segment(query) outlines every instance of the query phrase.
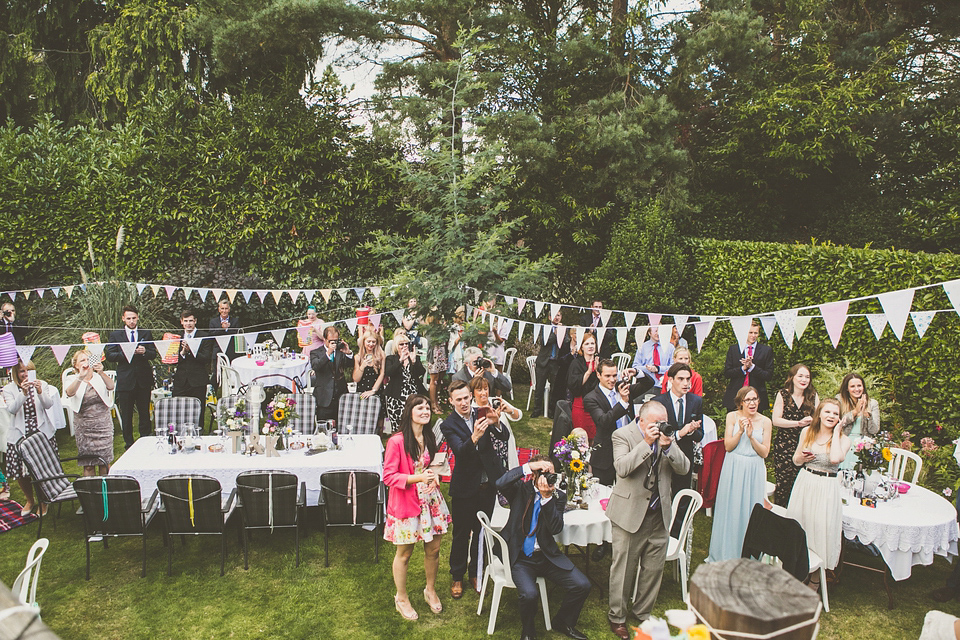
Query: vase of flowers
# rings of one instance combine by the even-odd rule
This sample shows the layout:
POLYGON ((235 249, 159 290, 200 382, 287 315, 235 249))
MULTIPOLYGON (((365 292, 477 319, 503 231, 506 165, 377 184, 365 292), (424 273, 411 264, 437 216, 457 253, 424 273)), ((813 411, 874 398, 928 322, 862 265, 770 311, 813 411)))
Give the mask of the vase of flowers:
POLYGON ((274 398, 267 406, 266 415, 262 429, 262 434, 269 438, 274 438, 274 442, 281 436, 288 433, 292 433, 292 419, 300 418, 295 409, 295 403, 287 396, 283 394, 277 394, 274 398))
POLYGON ((233 408, 229 409, 225 406, 221 406, 218 418, 218 422, 222 431, 226 437, 231 438, 233 454, 239 452, 240 448, 240 442, 249 429, 250 423, 245 399, 241 397, 236 400, 233 408))
POLYGON ((565 475, 568 493, 568 504, 579 505, 582 501, 582 490, 584 477, 589 465, 591 454, 596 447, 590 447, 586 433, 581 429, 574 429, 570 434, 556 443, 553 453, 554 457, 559 461, 561 468, 557 470, 565 475))

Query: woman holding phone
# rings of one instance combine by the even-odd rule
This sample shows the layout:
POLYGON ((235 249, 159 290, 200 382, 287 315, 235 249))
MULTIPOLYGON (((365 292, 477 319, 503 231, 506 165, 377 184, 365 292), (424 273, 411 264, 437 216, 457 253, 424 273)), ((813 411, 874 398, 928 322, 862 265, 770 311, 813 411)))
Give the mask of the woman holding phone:
POLYGON ((588 412, 583 407, 583 397, 599 385, 597 374, 598 357, 597 352, 597 340, 595 335, 592 331, 588 331, 583 338, 579 354, 574 359, 569 369, 567 387, 573 398, 572 407, 572 416, 573 428, 580 428, 587 432, 591 445, 596 435, 596 427, 588 412))
POLYGON ((114 426, 110 411, 114 401, 113 391, 115 386, 114 380, 106 374, 102 362, 90 363, 91 352, 84 349, 77 352, 72 359, 72 364, 76 373, 67 376, 64 389, 69 409, 75 413, 74 427, 78 451, 78 464, 83 466, 83 476, 107 475, 114 456, 114 426))
POLYGON ((473 405, 477 420, 485 415, 490 423, 485 433, 489 435, 490 452, 478 442, 478 449, 483 459, 483 465, 490 482, 494 483, 510 468, 519 464, 518 460, 511 461, 510 440, 512 433, 509 423, 510 420, 519 420, 522 416, 522 412, 500 397, 490 398, 488 380, 483 376, 476 376, 467 384, 473 395, 473 405), (488 457, 487 453, 493 453, 488 457))
POLYGON ((393 428, 399 428, 401 418, 404 406, 408 397, 415 394, 427 395, 422 380, 425 372, 425 368, 418 358, 416 349, 407 332, 398 328, 394 333, 393 342, 397 352, 385 358, 385 374, 388 381, 385 387, 384 397, 386 402, 387 415, 393 428))
POLYGON ((451 517, 439 488, 437 475, 430 467, 438 448, 430 425, 431 413, 429 399, 422 395, 412 395, 406 401, 400 422, 400 430, 387 441, 382 479, 389 489, 384 539, 397 545, 392 569, 396 589, 395 606, 402 617, 408 620, 415 620, 419 617, 410 600, 407 591, 407 570, 414 546, 419 540, 424 542, 424 565, 426 580, 424 598, 431 611, 438 614, 442 612, 442 605, 435 588, 442 536, 450 527, 451 517))

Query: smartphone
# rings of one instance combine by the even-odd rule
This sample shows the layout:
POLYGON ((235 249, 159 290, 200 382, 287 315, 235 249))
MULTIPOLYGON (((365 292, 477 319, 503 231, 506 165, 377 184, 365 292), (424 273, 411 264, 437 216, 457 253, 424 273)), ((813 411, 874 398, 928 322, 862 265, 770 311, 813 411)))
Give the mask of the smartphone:
POLYGON ((27 373, 27 381, 33 383, 31 382, 36 382, 37 378, 36 371, 34 370, 28 370, 27 373))
POLYGON ((804 450, 803 449, 802 454, 806 456, 810 456, 814 455, 812 451, 808 450, 804 450))

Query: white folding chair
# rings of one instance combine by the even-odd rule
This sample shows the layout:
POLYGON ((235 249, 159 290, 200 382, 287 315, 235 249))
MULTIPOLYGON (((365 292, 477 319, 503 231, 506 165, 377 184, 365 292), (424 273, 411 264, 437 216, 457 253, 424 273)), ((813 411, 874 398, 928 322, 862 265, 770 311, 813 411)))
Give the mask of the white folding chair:
POLYGON ((913 475, 910 481, 911 485, 916 483, 923 465, 922 459, 915 453, 901 448, 891 447, 890 451, 893 455, 889 465, 889 475, 894 479, 902 481, 905 480, 908 462, 913 461, 915 465, 913 475))
POLYGON ((631 357, 628 353, 619 352, 612 355, 612 359, 616 364, 618 373, 629 367, 631 361, 631 357))
MULTIPOLYGON (((489 519, 484 512, 478 511, 477 516, 481 523, 484 535, 484 541, 488 554, 489 562, 484 571, 477 615, 481 615, 488 582, 492 579, 494 588, 489 619, 487 629, 487 634, 492 635, 495 628, 503 587, 516 588, 512 575, 509 559, 508 548, 505 541, 492 527, 489 519)), ((543 577, 538 577, 536 581, 539 589, 545 622, 547 632, 552 629, 545 581, 543 577)))
POLYGON ((252 356, 256 359, 260 356, 261 357, 266 355, 266 348, 263 343, 256 343, 250 346, 252 356))
POLYGON ((228 366, 224 366, 221 370, 221 397, 229 396, 238 394, 239 390, 242 385, 240 376, 237 370, 228 366))
POLYGON ((66 382, 66 377, 75 373, 74 367, 67 367, 61 374, 61 400, 69 428, 70 435, 74 435, 75 430, 74 425, 75 414, 69 407, 67 402, 66 389, 67 385, 66 382))
MULTIPOLYGON (((688 507, 684 515, 678 537, 669 536, 665 562, 677 560, 683 601, 687 603, 688 593, 687 587, 688 579, 687 556, 686 547, 688 536, 695 514, 701 508, 703 500, 699 493, 690 489, 683 489, 674 496, 672 502, 671 531, 676 522, 678 515, 679 506, 683 497, 689 498, 688 507)), ((636 599, 640 575, 642 567, 638 564, 633 595, 633 599, 636 599)))
POLYGON ((513 362, 517 352, 517 349, 514 347, 510 347, 505 350, 504 355, 505 359, 504 363, 503 372, 506 376, 512 380, 512 373, 511 373, 513 362))
POLYGON ((36 600, 36 592, 41 563, 50 541, 46 538, 40 538, 33 544, 28 553, 25 567, 16 578, 12 586, 12 593, 25 605, 39 610, 39 606, 36 600))
POLYGON ((223 352, 218 352, 216 355, 216 379, 217 383, 222 385, 222 370, 226 367, 230 367, 231 364, 229 358, 223 352))

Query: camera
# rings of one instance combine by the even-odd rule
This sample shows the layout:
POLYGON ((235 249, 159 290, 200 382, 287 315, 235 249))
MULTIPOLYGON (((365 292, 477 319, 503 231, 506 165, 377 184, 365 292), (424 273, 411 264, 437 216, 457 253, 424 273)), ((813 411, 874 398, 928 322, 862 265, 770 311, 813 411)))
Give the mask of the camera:
POLYGON ((486 369, 491 367, 492 363, 489 359, 483 358, 478 358, 475 362, 475 367, 479 369, 486 369))
POLYGON ((659 421, 652 426, 657 427, 661 434, 669 437, 673 436, 676 430, 669 422, 665 421, 659 421))
POLYGON ((5 310, 2 314, 6 317, 10 317, 13 315, 13 311, 9 310, 5 310))
POLYGON ((496 409, 500 408, 501 404, 501 399, 499 398, 491 398, 490 403, 492 408, 496 409))
POLYGON ((549 486, 554 486, 556 483, 558 477, 557 473, 550 472, 548 473, 543 473, 541 477, 544 477, 546 481, 549 486))

